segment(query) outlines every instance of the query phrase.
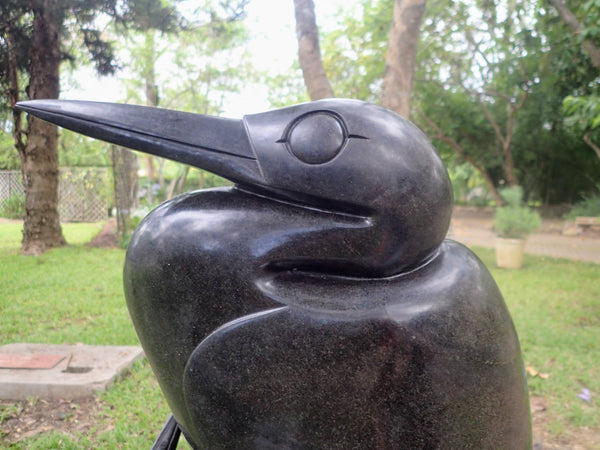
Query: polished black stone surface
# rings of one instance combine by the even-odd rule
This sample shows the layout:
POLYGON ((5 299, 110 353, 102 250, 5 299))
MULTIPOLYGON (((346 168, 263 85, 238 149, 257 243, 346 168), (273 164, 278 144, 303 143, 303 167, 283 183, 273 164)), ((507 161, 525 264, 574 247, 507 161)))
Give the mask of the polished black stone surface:
POLYGON ((44 118, 89 135, 205 168, 235 181, 236 186, 184 194, 156 208, 138 227, 127 252, 124 276, 127 301, 137 333, 175 417, 190 443, 201 449, 442 448, 530 448, 531 440, 527 388, 517 336, 500 292, 485 267, 471 251, 456 242, 445 240, 451 214, 451 188, 445 169, 430 143, 413 125, 396 114, 367 103, 347 100, 325 100, 255 115, 236 121, 141 107, 80 102, 27 102, 21 107, 44 118))

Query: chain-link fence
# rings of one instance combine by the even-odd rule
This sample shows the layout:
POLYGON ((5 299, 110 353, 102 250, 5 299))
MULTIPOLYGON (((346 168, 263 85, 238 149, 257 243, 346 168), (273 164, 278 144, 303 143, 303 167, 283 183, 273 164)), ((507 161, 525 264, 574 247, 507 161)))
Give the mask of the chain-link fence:
POLYGON ((109 199, 112 191, 110 187, 110 174, 108 168, 65 168, 60 170, 59 193, 59 213, 61 221, 72 222, 93 222, 104 220, 108 217, 109 199))
POLYGON ((23 217, 24 207, 24 198, 25 194, 24 189, 22 174, 20 171, 0 171, 0 217, 4 217, 8 218, 17 219, 23 217))
MULTIPOLYGON (((59 188, 59 213, 62 222, 92 222, 104 220, 108 217, 109 203, 112 193, 110 178, 110 172, 108 168, 66 168, 60 169, 59 188)), ((0 171, 0 217, 21 218, 23 214, 23 207, 25 194, 21 171, 0 171)))

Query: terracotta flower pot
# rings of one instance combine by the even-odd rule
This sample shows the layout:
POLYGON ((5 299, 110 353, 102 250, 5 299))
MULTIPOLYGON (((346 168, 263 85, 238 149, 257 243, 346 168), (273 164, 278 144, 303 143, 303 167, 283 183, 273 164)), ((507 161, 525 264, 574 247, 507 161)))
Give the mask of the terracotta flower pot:
POLYGON ((496 258, 497 266, 503 268, 509 268, 518 269, 522 267, 523 255, 524 253, 525 239, 507 238, 496 237, 496 258))

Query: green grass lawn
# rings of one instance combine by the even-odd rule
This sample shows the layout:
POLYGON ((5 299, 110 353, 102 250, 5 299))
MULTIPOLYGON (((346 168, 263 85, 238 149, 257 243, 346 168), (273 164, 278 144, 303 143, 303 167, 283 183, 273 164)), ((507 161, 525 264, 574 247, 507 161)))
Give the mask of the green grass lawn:
MULTIPOLYGON (((99 345, 140 345, 128 314, 122 288, 122 268, 125 254, 124 250, 90 248, 85 246, 101 228, 103 224, 65 224, 62 229, 70 246, 52 250, 37 257, 20 255, 21 224, 0 222, 0 344, 18 342, 72 344, 81 343, 99 345)), ((137 364, 130 375, 100 396, 103 407, 97 414, 97 426, 87 433, 68 435, 50 431, 10 446, 14 449, 85 448, 123 448, 134 449, 149 448, 170 413, 147 362, 137 364)), ((10 418, 10 411, 3 411, 0 405, 0 421, 10 418)), ((4 448, 0 434, 0 448, 4 448)))
POLYGON ((493 250, 475 249, 490 270, 501 290, 508 305, 518 332, 526 365, 545 376, 527 374, 531 396, 544 396, 547 402, 547 430, 554 435, 572 436, 578 429, 594 428, 600 437, 600 410, 598 397, 600 393, 600 265, 540 257, 526 256, 523 270, 504 270, 495 268, 493 250), (587 402, 577 397, 583 389, 588 389, 593 395, 591 402, 587 402))
MULTIPOLYGON (((547 406, 545 426, 547 432, 568 442, 570 437, 590 430, 600 436, 600 409, 598 405, 600 388, 600 265, 528 256, 522 270, 502 270, 494 268, 493 251, 476 248, 477 253, 491 270, 505 297, 519 334, 526 364, 544 376, 528 376, 531 395, 545 398, 547 406), (587 402, 577 397, 584 388, 592 392, 592 400, 587 402)), ((138 345, 137 339, 128 315, 122 291, 121 274, 125 251, 117 249, 96 249, 83 246, 101 227, 97 224, 81 224, 65 225, 64 231, 70 246, 50 251, 38 257, 19 255, 20 224, 0 223, 0 344, 16 342, 110 344, 115 345, 138 345)), ((168 409, 148 365, 140 362, 129 376, 100 396, 103 407, 97 415, 97 425, 90 432, 65 434, 50 431, 15 444, 12 448, 149 448, 168 415, 168 409)), ((0 412, 0 423, 11 415, 5 406, 0 412)))

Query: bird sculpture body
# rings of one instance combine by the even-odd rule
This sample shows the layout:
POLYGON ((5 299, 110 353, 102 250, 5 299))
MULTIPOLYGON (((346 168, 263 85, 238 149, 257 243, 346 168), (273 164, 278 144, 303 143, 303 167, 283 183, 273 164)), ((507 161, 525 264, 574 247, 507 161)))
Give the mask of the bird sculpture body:
POLYGON ((431 144, 413 124, 388 110, 363 102, 337 99, 307 103, 234 120, 143 107, 86 102, 34 101, 18 105, 28 112, 81 133, 206 169, 233 181, 235 186, 187 193, 160 205, 141 222, 128 248, 124 272, 127 303, 140 340, 179 427, 195 449, 335 449, 531 448, 531 439, 527 388, 517 334, 500 292, 485 266, 464 245, 445 239, 451 215, 451 188, 447 173, 431 144))

